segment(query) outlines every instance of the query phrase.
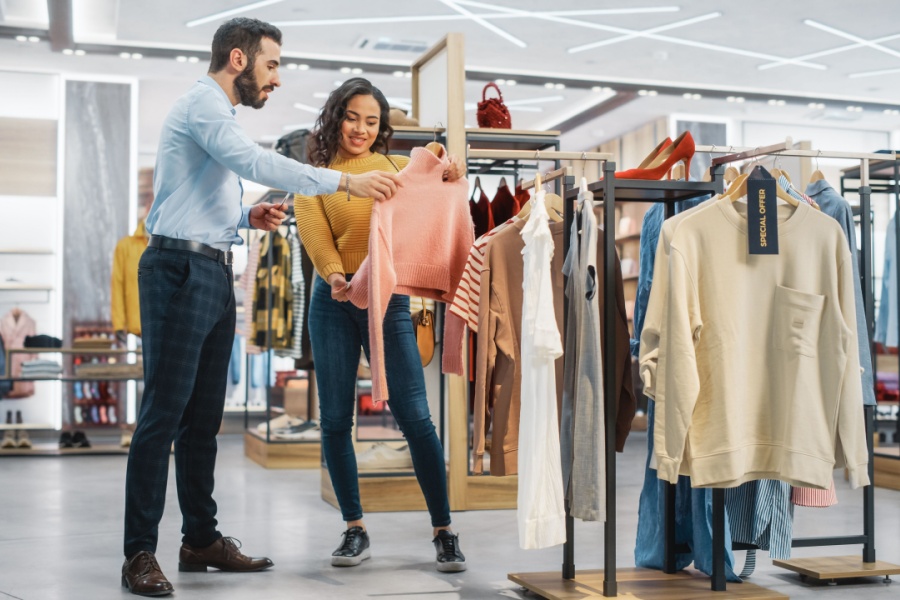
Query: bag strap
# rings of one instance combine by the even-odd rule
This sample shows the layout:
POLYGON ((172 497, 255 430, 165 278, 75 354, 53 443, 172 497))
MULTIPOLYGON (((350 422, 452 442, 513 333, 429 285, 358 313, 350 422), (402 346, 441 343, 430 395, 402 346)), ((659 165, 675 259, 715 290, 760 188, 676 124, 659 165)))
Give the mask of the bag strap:
POLYGON ((483 90, 482 100, 485 101, 487 100, 486 93, 490 87, 491 88, 495 89, 501 102, 502 102, 503 98, 499 88, 494 82, 489 82, 491 83, 486 84, 483 90))
POLYGON ((385 153, 384 157, 388 160, 398 173, 400 172, 400 170, 391 158, 386 154, 385 153))

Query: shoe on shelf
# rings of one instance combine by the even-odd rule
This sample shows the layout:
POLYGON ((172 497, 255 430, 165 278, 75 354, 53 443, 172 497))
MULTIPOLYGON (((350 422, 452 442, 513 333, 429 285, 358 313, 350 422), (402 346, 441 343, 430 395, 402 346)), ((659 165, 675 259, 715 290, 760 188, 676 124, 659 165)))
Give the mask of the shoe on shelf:
POLYGON ((179 554, 179 571, 186 572, 205 572, 210 567, 229 572, 252 572, 265 570, 273 566, 273 562, 269 558, 263 557, 257 558, 246 556, 240 552, 241 542, 231 537, 223 537, 204 548, 195 548, 185 543, 181 547, 179 554))
POLYGON ((664 147, 654 159, 643 167, 616 172, 615 177, 621 179, 661 180, 672 168, 677 162, 684 162, 686 175, 690 173, 690 164, 695 151, 695 144, 692 136, 688 130, 677 138, 668 146, 664 147))
POLYGON ((0 448, 5 449, 13 449, 18 446, 17 435, 17 431, 8 429, 4 433, 2 443, 0 443, 0 448))
POLYGON ((257 432, 265 436, 268 427, 270 431, 274 431, 304 424, 304 420, 287 414, 284 414, 274 418, 267 422, 262 422, 257 425, 257 432))
POLYGON ((281 429, 273 430, 272 437, 282 440, 301 441, 309 441, 321 439, 321 430, 318 422, 314 420, 310 420, 300 424, 281 429))
POLYGON ((90 448, 91 445, 85 433, 81 431, 75 431, 72 436, 72 443, 73 447, 78 448, 90 448))
POLYGON ((458 535, 454 534, 448 530, 440 530, 437 536, 432 540, 436 550, 436 567, 439 572, 460 572, 467 570, 466 559, 460 549, 458 535))
POLYGON ((72 432, 67 431, 63 431, 60 435, 58 444, 60 449, 70 448, 74 448, 72 432))
POLYGON ((357 454, 357 464, 359 469, 364 470, 391 469, 411 469, 413 465, 408 445, 395 449, 382 442, 377 442, 368 449, 361 453, 357 454))
POLYGON ((126 431, 122 433, 120 443, 121 448, 127 448, 131 445, 133 434, 131 431, 126 431))
POLYGON ((26 430, 22 430, 18 432, 18 440, 17 444, 18 448, 23 449, 30 449, 33 447, 30 439, 26 430))
POLYGON ((154 554, 148 551, 140 551, 125 562, 122 568, 122 585, 133 594, 144 596, 165 596, 173 593, 174 588, 162 572, 154 554))
POLYGON ((339 547, 332 553, 331 566, 347 567, 360 565, 362 561, 371 558, 370 547, 370 542, 367 532, 361 527, 355 526, 346 530, 342 535, 342 541, 339 547))

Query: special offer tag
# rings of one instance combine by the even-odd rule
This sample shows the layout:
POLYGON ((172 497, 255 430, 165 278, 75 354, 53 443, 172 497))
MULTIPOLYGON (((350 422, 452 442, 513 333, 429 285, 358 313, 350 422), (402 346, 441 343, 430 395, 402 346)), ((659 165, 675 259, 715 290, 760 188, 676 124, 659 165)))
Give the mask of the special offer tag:
POLYGON ((777 202, 776 181, 766 169, 760 166, 756 166, 751 173, 747 181, 748 227, 749 253, 761 255, 775 255, 779 254, 778 243, 777 202))

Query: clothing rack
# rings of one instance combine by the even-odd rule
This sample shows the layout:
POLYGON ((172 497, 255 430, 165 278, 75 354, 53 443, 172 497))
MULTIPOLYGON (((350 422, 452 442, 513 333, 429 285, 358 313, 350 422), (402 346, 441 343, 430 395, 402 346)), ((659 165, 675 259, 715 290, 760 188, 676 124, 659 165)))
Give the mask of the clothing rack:
MULTIPOLYGON (((863 296, 870 348, 872 344, 874 316, 874 292, 872 262, 872 228, 870 204, 871 189, 867 186, 869 160, 880 160, 889 155, 869 153, 855 153, 809 150, 798 150, 791 148, 791 138, 782 143, 714 158, 712 162, 713 181, 720 182, 726 164, 764 155, 771 155, 849 159, 860 159, 861 180, 865 182, 859 189, 862 217, 861 223, 863 296)), ((863 535, 852 535, 797 538, 792 540, 792 547, 812 547, 863 544, 862 564, 876 564, 874 505, 874 449, 872 435, 874 428, 874 406, 864 406, 869 464, 868 471, 871 484, 863 488, 864 502, 863 535)), ((724 557, 724 489, 713 489, 713 590, 725 590, 724 557)), ((665 566, 667 572, 674 572, 676 548, 674 537, 675 516, 674 512, 675 486, 667 483, 665 502, 666 510, 665 533, 665 566)), ((800 560, 774 561, 774 565, 807 574, 817 558, 800 560)), ((871 576, 872 571, 857 564, 853 577, 871 576)), ((732 548, 739 550, 759 549, 755 544, 733 543, 732 548)), ((827 576, 818 578, 835 579, 839 577, 827 576)), ((827 573, 826 567, 817 573, 827 573)), ((849 576, 845 572, 841 577, 849 576)))

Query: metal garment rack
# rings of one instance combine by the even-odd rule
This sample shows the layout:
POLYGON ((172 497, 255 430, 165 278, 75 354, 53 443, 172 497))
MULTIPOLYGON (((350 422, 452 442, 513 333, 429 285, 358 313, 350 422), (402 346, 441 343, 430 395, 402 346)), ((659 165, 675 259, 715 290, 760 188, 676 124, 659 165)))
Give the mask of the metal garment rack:
MULTIPOLYGON (((900 160, 891 158, 891 153, 876 153, 886 158, 872 161, 869 166, 869 181, 870 194, 885 194, 889 196, 893 195, 895 214, 899 216, 894 219, 895 234, 900 240, 900 160)), ((849 192, 858 193, 862 184, 863 170, 860 166, 843 170, 841 178, 841 196, 849 192), (852 187, 847 185, 847 180, 860 180, 860 187, 852 187)), ((898 417, 895 443, 900 443, 900 417, 898 417)), ((874 255, 874 248, 871 239, 866 249, 874 255)), ((900 244, 898 244, 896 260, 900 261, 900 244)), ((874 361, 876 356, 873 345, 872 357, 874 361)), ((871 208, 868 213, 871 219, 871 208)))

